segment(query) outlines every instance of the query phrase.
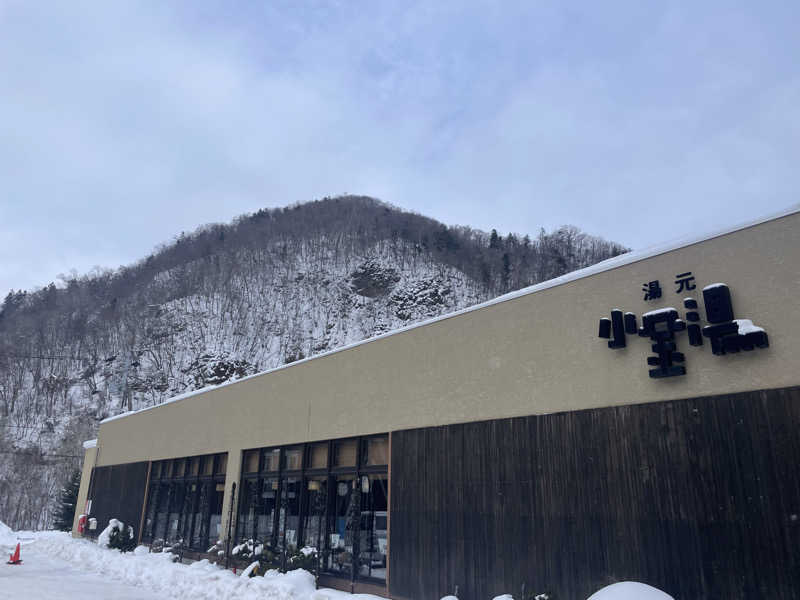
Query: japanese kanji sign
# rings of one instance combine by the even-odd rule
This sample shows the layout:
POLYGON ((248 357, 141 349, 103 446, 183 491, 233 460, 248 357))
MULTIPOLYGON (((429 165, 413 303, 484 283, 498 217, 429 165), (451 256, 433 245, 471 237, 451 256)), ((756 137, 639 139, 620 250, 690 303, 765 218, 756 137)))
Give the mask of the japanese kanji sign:
MULTIPOLYGON (((703 338, 709 338, 713 355, 721 355, 769 347, 769 341, 765 329, 755 326, 750 319, 735 319, 730 290, 725 283, 717 283, 705 287, 702 292, 708 324, 701 329, 697 299, 690 297, 684 298, 685 319, 681 318, 677 309, 668 307, 643 313, 641 327, 637 327, 637 316, 631 312, 624 313, 618 309, 611 310, 610 318, 601 318, 599 324, 599 338, 608 339, 608 348, 617 349, 627 347, 626 335, 649 338, 654 355, 647 358, 650 378, 661 378, 686 375, 685 354, 678 350, 678 334, 687 331, 689 346, 703 346, 703 338)), ((694 290, 696 285, 690 271, 676 276, 676 293, 694 290)), ((661 297, 661 289, 657 280, 644 284, 645 300, 661 297)))

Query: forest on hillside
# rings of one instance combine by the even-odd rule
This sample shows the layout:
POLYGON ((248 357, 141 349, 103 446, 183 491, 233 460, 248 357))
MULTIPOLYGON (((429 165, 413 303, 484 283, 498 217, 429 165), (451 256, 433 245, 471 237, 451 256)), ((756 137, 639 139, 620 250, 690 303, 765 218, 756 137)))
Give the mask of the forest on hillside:
POLYGON ((0 308, 0 519, 15 529, 39 529, 51 524, 54 498, 80 460, 82 441, 94 437, 100 419, 162 402, 169 397, 291 362, 415 322, 457 310, 610 258, 626 251, 624 247, 569 226, 531 236, 485 232, 461 226, 450 226, 363 196, 331 198, 243 215, 228 224, 210 224, 180 235, 131 266, 66 276, 36 291, 9 291, 0 308))

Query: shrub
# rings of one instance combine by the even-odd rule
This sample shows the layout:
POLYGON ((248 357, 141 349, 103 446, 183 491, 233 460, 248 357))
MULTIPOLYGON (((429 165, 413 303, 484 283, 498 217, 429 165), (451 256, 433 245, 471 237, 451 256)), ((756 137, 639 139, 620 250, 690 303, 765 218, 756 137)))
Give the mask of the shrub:
POLYGON ((317 549, 309 546, 305 546, 291 554, 287 559, 286 564, 286 571, 300 569, 304 569, 316 576, 318 571, 319 561, 317 549))
POLYGON ((125 524, 120 530, 120 526, 115 525, 110 533, 108 545, 109 548, 118 549, 121 553, 133 551, 137 545, 133 529, 125 524))

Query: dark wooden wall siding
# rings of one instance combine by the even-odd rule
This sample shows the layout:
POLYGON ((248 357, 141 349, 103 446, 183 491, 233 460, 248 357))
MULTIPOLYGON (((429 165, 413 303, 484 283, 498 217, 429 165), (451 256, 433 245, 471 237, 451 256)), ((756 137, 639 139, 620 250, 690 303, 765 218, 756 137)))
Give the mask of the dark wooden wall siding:
POLYGON ((757 599, 784 600, 800 598, 800 388, 787 389, 528 417, 397 432, 392 433, 390 587, 392 597, 419 600, 435 600, 458 589, 460 600, 487 600, 506 592, 519 599, 523 584, 527 593, 548 593, 551 600, 583 600, 602 586, 625 579, 652 584, 680 600, 713 599, 757 599))
POLYGON ((90 517, 96 518, 98 523, 96 531, 86 531, 92 537, 96 536, 107 526, 110 519, 115 518, 134 528, 135 534, 138 538, 146 483, 148 463, 143 462, 125 464, 94 468, 89 495, 92 500, 92 505, 90 517))

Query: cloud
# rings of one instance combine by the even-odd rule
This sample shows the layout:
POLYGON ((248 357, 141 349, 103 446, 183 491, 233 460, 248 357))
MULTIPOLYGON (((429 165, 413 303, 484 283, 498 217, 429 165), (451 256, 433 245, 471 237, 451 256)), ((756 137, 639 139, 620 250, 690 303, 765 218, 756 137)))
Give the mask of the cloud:
POLYGON ((60 272, 129 263, 183 230, 245 212, 345 192, 371 194, 451 223, 527 233, 568 222, 636 247, 754 217, 796 201, 800 92, 795 5, 765 4, 748 11, 727 5, 674 4, 658 8, 616 2, 591 9, 559 3, 213 3, 38 3, 0 2, 0 238, 0 290, 46 284, 60 272))

